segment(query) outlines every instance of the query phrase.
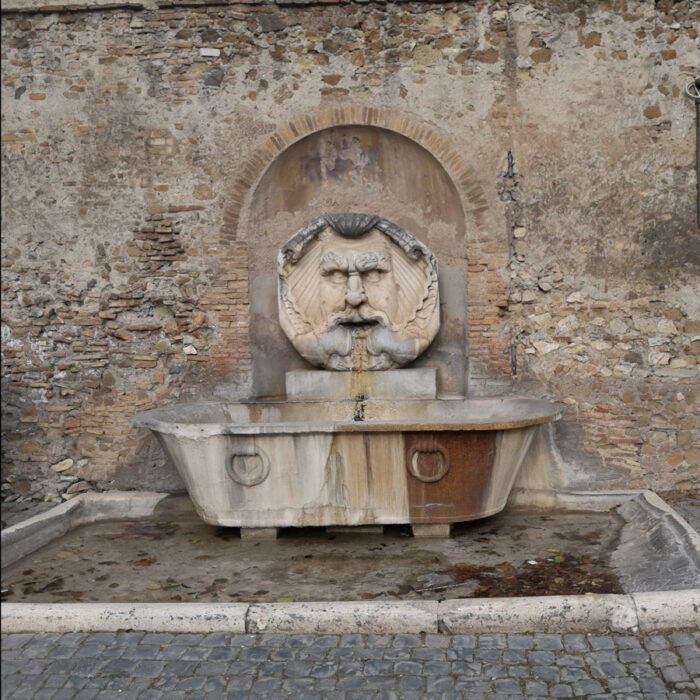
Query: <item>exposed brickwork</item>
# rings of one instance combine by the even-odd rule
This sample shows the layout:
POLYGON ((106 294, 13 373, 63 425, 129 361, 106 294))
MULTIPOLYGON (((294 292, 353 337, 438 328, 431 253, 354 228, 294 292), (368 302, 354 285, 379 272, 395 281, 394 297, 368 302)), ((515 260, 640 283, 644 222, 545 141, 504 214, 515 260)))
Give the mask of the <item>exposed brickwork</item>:
POLYGON ((569 420, 582 428, 585 445, 604 462, 622 467, 627 474, 617 482, 635 488, 651 487, 662 491, 670 483, 682 488, 692 488, 697 482, 700 454, 700 388, 697 378, 697 322, 684 316, 678 309, 640 298, 626 303, 597 301, 540 290, 536 300, 521 307, 528 308, 518 320, 516 341, 517 361, 527 367, 529 373, 547 381, 568 406, 569 420))
MULTIPOLYGON (((97 265, 125 267, 130 274, 126 284, 94 294, 90 290, 53 299, 34 294, 35 285, 18 283, 29 270, 16 266, 5 276, 4 304, 19 303, 17 317, 5 317, 13 332, 5 344, 7 417, 10 429, 5 437, 8 451, 18 463, 52 464, 68 454, 76 459, 76 464, 61 475, 88 478, 99 483, 114 476, 114 463, 134 461, 134 432, 128 429, 129 418, 136 412, 165 402, 203 379, 198 363, 209 360, 213 322, 224 336, 226 319, 218 319, 219 308, 231 316, 241 292, 225 290, 232 303, 217 306, 213 286, 202 293, 192 269, 193 259, 203 256, 206 251, 185 252, 180 239, 181 221, 176 215, 152 214, 134 230, 125 248, 123 262, 109 262, 102 243, 97 245, 97 265), (28 427, 33 435, 28 441, 23 434, 28 427)), ((245 269, 232 259, 228 277, 246 279, 245 269)), ((219 257, 210 273, 218 270, 219 257)))
MULTIPOLYGON (((300 3, 241 2, 227 5, 169 3, 159 9, 89 9, 78 12, 20 3, 25 11, 5 13, 3 27, 3 371, 6 474, 15 475, 16 493, 56 493, 81 479, 101 486, 164 487, 173 484, 149 438, 128 428, 128 418, 139 410, 187 397, 245 396, 251 359, 248 340, 250 240, 241 228, 256 184, 284 149, 317 130, 340 124, 374 125, 403 134, 433 154, 452 178, 467 218, 466 258, 468 345, 473 376, 499 379, 514 376, 524 389, 568 400, 567 427, 570 463, 596 463, 609 469, 614 483, 667 488, 692 486, 698 475, 698 244, 694 218, 693 109, 682 93, 686 71, 693 71, 699 12, 692 2, 614 2, 604 6, 560 2, 385 3, 300 3), (74 461, 61 477, 49 467, 63 459, 74 461)), ((578 484, 592 486, 590 473, 582 468, 578 484)))

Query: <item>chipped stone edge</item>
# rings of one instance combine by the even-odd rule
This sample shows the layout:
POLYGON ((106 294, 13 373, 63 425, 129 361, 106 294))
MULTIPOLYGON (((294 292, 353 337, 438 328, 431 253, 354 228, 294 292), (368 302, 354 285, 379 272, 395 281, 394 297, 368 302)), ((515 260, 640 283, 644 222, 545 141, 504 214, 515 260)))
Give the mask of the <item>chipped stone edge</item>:
POLYGON ((497 632, 528 633, 534 631, 552 633, 565 631, 572 632, 637 631, 638 623, 635 606, 629 595, 602 594, 590 596, 538 596, 523 598, 468 599, 445 601, 440 604, 440 619, 442 632, 461 634, 490 631, 497 632))
MULTIPOLYGON (((2 632, 43 632, 139 630, 165 632, 300 633, 319 634, 361 633, 390 633, 577 632, 646 632, 700 626, 700 588, 645 593, 486 599, 463 599, 439 601, 400 601, 261 603, 67 603, 3 603, 2 610, 2 632)), ((80 525, 110 519, 133 519, 152 516, 157 506, 170 494, 145 492, 109 492, 85 494, 2 531, 3 568, 80 525)), ((671 518, 688 536, 689 546, 698 546, 698 533, 654 492, 635 490, 627 491, 555 494, 556 506, 577 509, 605 503, 605 510, 631 499, 642 498, 671 518)))

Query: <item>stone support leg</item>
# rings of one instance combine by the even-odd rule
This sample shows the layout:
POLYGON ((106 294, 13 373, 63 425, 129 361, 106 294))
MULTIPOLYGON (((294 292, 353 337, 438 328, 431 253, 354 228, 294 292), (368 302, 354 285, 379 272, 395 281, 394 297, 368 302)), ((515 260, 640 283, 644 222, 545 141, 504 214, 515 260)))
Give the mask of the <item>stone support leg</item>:
POLYGON ((413 536, 417 538, 449 538, 451 530, 451 523, 421 523, 419 524, 411 524, 413 536))

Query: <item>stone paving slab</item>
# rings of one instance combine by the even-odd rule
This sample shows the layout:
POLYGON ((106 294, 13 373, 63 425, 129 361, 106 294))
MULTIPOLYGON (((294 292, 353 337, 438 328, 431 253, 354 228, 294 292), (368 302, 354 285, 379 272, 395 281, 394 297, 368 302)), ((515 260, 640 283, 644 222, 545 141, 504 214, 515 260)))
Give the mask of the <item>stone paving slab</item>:
POLYGON ((692 700, 700 695, 700 632, 676 630, 661 634, 635 635, 553 634, 510 634, 446 635, 442 634, 344 635, 232 634, 224 632, 205 634, 180 634, 139 632, 43 634, 8 634, 2 636, 2 698, 8 698, 267 698, 417 698, 556 698, 692 700))

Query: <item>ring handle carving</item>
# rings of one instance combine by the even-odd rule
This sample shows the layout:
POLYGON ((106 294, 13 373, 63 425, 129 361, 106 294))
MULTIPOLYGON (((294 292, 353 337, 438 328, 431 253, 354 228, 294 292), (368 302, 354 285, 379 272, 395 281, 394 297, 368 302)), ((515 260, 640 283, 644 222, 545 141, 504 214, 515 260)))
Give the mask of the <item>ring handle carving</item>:
POLYGON ((426 483, 430 483, 438 481, 444 477, 448 472, 450 468, 449 459, 444 449, 438 445, 430 444, 414 446, 410 454, 407 467, 410 474, 417 479, 426 483), (436 460, 437 464, 431 473, 427 473, 421 466, 421 457, 426 458, 430 457, 430 461, 436 460))
POLYGON ((260 484, 268 477, 270 469, 270 462, 268 457, 259 447, 254 450, 234 453, 230 457, 226 465, 226 470, 229 477, 234 481, 245 486, 254 486, 260 484))

